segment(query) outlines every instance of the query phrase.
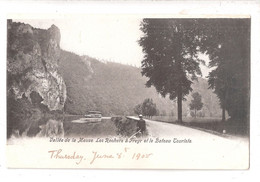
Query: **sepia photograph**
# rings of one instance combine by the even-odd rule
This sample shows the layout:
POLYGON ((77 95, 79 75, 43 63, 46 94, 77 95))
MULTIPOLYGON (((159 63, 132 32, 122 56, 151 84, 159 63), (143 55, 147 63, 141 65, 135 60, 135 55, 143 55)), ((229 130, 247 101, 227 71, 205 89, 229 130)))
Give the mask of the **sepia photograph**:
POLYGON ((66 18, 52 19, 7 19, 7 92, 7 151, 9 167, 70 168, 75 165, 79 168, 168 169, 249 169, 250 119, 250 46, 251 18, 247 16, 220 18, 196 18, 99 15, 66 18), (43 152, 39 157, 43 162, 36 160, 31 162, 15 159, 19 158, 18 151, 31 155, 34 150, 43 152))

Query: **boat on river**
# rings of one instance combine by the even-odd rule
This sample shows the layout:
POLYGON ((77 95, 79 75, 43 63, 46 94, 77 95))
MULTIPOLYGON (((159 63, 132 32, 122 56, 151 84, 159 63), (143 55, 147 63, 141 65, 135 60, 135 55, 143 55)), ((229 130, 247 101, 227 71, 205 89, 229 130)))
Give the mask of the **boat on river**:
POLYGON ((85 117, 81 119, 84 119, 88 121, 97 122, 98 122, 102 120, 102 115, 100 111, 88 111, 88 113, 83 116, 85 117))

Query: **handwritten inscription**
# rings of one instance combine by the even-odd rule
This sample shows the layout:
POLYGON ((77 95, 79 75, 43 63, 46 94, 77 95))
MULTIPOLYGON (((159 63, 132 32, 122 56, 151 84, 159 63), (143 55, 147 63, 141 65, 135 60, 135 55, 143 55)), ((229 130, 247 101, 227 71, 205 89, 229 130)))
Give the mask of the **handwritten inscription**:
POLYGON ((47 152, 51 154, 50 157, 52 159, 62 159, 75 160, 76 162, 76 164, 80 164, 81 163, 83 159, 83 155, 78 154, 75 152, 72 153, 74 154, 64 154, 63 150, 61 149, 57 149, 59 150, 52 150, 47 152))
POLYGON ((99 153, 95 151, 95 153, 93 150, 92 154, 93 152, 93 157, 90 163, 91 164, 93 164, 94 163, 96 159, 114 159, 115 157, 111 154, 99 154, 99 153))
MULTIPOLYGON (((72 152, 66 152, 61 149, 57 149, 48 151, 49 155, 50 155, 50 159, 55 160, 67 160, 74 161, 78 165, 84 163, 83 160, 91 165, 104 161, 111 162, 118 160, 130 160, 139 161, 151 158, 154 154, 149 152, 137 151, 126 147, 122 149, 115 152, 102 151, 98 151, 94 150, 87 153, 81 154, 76 151, 72 152)), ((190 138, 158 138, 160 137, 152 138, 124 138, 126 139, 120 138, 90 138, 68 138, 50 137, 49 142, 80 143, 127 143, 140 145, 145 144, 151 144, 153 143, 157 145, 164 144, 172 145, 173 144, 188 144, 193 142, 190 138)))
POLYGON ((91 151, 93 152, 85 155, 82 155, 78 153, 75 151, 71 153, 64 153, 66 152, 62 150, 64 149, 51 150, 47 152, 50 154, 50 159, 69 160, 74 160, 77 165, 78 165, 83 162, 82 161, 87 159, 91 162, 88 163, 91 165, 98 161, 107 160, 120 160, 125 159, 136 160, 136 161, 144 159, 148 159, 154 154, 152 153, 151 153, 131 151, 130 148, 125 147, 124 149, 118 152, 112 153, 101 152, 95 151, 91 151))

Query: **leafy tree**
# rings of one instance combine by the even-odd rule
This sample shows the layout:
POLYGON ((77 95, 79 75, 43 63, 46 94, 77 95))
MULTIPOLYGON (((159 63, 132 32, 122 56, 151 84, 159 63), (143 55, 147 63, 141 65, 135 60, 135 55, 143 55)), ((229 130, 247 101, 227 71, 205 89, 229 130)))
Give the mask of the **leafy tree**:
POLYGON ((156 105, 157 104, 153 103, 153 100, 148 98, 147 99, 146 98, 142 104, 142 111, 143 115, 150 117, 154 116, 155 114, 156 116, 157 110, 156 105))
POLYGON ((146 98, 148 99, 145 99, 142 103, 135 106, 134 111, 135 113, 139 115, 139 114, 143 114, 145 116, 151 117, 155 115, 158 115, 159 114, 159 110, 157 109, 156 105, 151 98, 146 98))
POLYGON ((203 104, 201 100, 201 95, 197 92, 196 92, 192 94, 193 100, 191 100, 190 107, 190 109, 195 111, 195 117, 196 119, 196 115, 197 111, 201 110, 203 106, 203 104))
POLYGON ((136 105, 134 109, 134 113, 138 115, 142 114, 142 104, 137 104, 139 105, 136 105))
POLYGON ((246 121, 249 113, 249 71, 250 49, 249 50, 250 42, 250 19, 217 19, 209 21, 205 20, 201 30, 204 36, 201 40, 201 50, 209 55, 210 60, 209 66, 214 68, 209 74, 209 78, 208 82, 211 89, 212 88, 219 98, 222 109, 222 120, 225 121, 225 111, 227 110, 232 119, 243 121, 246 121))
POLYGON ((178 121, 182 123, 182 101, 187 94, 192 90, 191 85, 193 80, 197 78, 197 75, 201 75, 201 71, 198 63, 204 62, 198 58, 199 45, 200 39, 198 35, 198 27, 196 19, 143 19, 140 28, 144 35, 140 38, 139 43, 142 48, 144 54, 144 58, 142 61, 142 75, 148 77, 149 79, 146 84, 147 88, 153 85, 160 94, 164 97, 168 94, 171 100, 177 98, 178 110, 178 121))

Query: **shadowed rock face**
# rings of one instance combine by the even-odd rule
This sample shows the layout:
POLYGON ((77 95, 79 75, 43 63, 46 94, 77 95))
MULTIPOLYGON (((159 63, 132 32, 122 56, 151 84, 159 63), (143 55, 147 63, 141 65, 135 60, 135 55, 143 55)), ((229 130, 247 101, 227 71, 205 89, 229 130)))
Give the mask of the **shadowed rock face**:
MULTIPOLYGON (((8 119, 12 119, 12 115, 23 114, 32 115, 31 108, 38 108, 40 111, 45 108, 44 112, 51 111, 63 110, 66 99, 66 86, 64 81, 57 68, 60 55, 60 30, 53 24, 48 30, 36 29, 27 24, 13 22, 8 19, 7 29, 8 34, 7 47, 7 86, 8 108, 8 119), (33 95, 37 95, 38 99, 33 98, 33 95), (20 109, 23 110, 21 113, 20 109)), ((11 128, 15 125, 14 121, 8 121, 9 125, 11 128)))
POLYGON ((42 98, 42 104, 46 105, 51 110, 62 110, 66 99, 66 87, 62 77, 57 71, 57 62, 59 59, 60 53, 60 49, 59 45, 60 41, 60 30, 53 24, 48 30, 34 29, 29 24, 13 23, 9 21, 8 26, 7 70, 8 74, 8 92, 13 91, 16 99, 22 98, 23 94, 30 100, 30 94, 34 91, 38 93, 42 98))

